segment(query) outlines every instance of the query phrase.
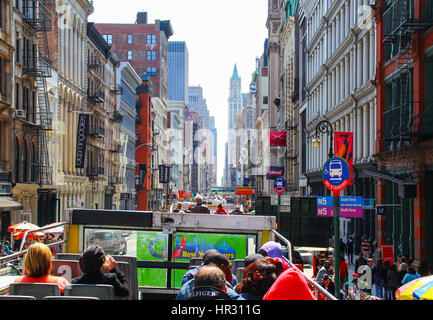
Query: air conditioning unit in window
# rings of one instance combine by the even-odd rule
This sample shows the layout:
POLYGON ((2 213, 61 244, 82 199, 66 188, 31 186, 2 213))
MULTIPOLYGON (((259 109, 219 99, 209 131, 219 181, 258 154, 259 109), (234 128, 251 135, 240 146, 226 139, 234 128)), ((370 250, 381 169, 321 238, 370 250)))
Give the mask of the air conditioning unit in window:
POLYGON ((26 117, 26 110, 18 109, 16 109, 14 114, 15 116, 15 118, 21 119, 25 119, 26 117))

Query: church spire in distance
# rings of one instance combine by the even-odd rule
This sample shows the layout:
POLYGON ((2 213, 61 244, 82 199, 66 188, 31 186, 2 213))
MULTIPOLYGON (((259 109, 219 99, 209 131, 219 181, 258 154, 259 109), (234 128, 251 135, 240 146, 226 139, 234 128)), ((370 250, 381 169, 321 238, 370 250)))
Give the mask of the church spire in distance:
POLYGON ((232 78, 233 79, 239 79, 238 71, 237 69, 237 65, 235 64, 233 73, 232 78))

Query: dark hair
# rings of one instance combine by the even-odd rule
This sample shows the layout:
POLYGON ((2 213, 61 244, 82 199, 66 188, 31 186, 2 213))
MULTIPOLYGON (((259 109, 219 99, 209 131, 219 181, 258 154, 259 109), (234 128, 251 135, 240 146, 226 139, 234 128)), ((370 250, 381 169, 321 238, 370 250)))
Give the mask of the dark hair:
POLYGON ((105 254, 103 250, 100 246, 94 245, 96 246, 91 246, 85 249, 82 253, 79 259, 79 264, 81 269, 83 273, 90 274, 95 274, 99 273, 102 266, 105 260, 105 254))
POLYGON ((416 270, 413 266, 409 266, 408 269, 408 273, 411 274, 416 274, 416 270))
POLYGON ((213 264, 208 264, 208 265, 201 267, 197 272, 194 278, 194 287, 214 287, 219 289, 223 289, 225 285, 226 281, 224 272, 217 266, 213 264))
POLYGON ((223 208, 223 207, 222 203, 220 203, 216 206, 221 209, 223 208))
POLYGON ((205 265, 214 264, 218 266, 223 265, 229 264, 230 262, 228 258, 224 255, 219 252, 209 252, 203 259, 203 264, 205 265))
POLYGON ((255 296, 259 297, 263 297, 281 273, 283 269, 281 262, 275 258, 265 257, 254 262, 244 269, 243 273, 244 273, 242 282, 236 287, 237 292, 242 293, 249 293, 255 296))

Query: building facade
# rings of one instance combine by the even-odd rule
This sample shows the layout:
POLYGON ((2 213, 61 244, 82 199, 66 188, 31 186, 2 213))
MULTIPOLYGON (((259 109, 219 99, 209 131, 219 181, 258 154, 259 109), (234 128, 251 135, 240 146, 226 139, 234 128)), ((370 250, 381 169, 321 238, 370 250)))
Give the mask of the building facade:
POLYGON ((187 46, 185 42, 181 41, 168 41, 168 57, 167 61, 168 65, 168 77, 167 81, 168 85, 168 100, 175 101, 183 101, 188 104, 189 65, 189 56, 187 46))

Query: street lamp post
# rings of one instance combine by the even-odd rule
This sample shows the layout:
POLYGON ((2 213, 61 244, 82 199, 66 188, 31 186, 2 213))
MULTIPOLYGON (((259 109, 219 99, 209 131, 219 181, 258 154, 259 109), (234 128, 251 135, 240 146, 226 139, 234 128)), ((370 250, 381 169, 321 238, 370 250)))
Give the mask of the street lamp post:
MULTIPOLYGON (((339 246, 340 244, 340 240, 339 227, 340 229, 339 220, 339 196, 334 193, 334 197, 333 201, 334 205, 334 213, 333 217, 334 231, 334 259, 335 281, 335 295, 337 299, 340 299, 340 271, 339 262, 340 250, 339 246)), ((331 158, 334 156, 333 147, 333 140, 334 130, 332 125, 328 120, 323 120, 317 124, 316 129, 316 133, 312 141, 314 147, 320 146, 320 134, 327 134, 330 138, 330 147, 328 157, 331 158)))

